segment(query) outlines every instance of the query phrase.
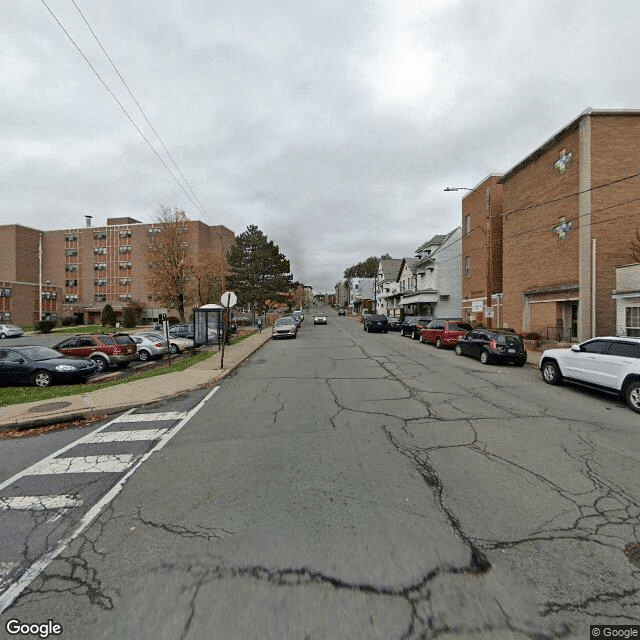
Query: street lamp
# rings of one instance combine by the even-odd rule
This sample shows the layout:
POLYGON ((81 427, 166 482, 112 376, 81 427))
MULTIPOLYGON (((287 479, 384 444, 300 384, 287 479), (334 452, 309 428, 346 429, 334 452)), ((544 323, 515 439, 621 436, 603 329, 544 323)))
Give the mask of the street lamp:
MULTIPOLYGON (((485 233, 486 245, 486 308, 492 308, 492 300, 491 283, 492 285, 491 270, 492 266, 491 259, 491 214, 490 210, 491 202, 491 188, 489 187, 485 191, 486 209, 486 223, 487 227, 486 231, 479 226, 477 227, 485 233)), ((477 193, 477 189, 465 187, 445 187, 443 191, 458 191, 462 190, 477 193)))

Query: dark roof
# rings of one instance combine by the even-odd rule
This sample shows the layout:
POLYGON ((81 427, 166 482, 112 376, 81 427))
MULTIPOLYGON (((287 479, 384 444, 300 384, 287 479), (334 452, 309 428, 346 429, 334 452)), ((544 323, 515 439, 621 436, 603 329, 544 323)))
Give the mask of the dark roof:
POLYGON ((429 246, 435 244, 440 245, 444 240, 448 236, 444 235, 435 235, 429 240, 424 243, 416 249, 415 253, 418 253, 425 249, 429 246))
POLYGON ((383 259, 385 260, 380 260, 380 264, 383 274, 385 281, 390 280, 396 280, 401 266, 403 261, 402 259, 383 259))

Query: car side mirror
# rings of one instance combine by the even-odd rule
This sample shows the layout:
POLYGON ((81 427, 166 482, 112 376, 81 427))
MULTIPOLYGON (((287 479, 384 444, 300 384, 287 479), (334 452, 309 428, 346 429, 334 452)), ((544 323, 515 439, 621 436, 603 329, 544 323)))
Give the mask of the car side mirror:
POLYGON ((573 345, 570 347, 571 351, 578 352, 582 351, 580 345, 573 345))

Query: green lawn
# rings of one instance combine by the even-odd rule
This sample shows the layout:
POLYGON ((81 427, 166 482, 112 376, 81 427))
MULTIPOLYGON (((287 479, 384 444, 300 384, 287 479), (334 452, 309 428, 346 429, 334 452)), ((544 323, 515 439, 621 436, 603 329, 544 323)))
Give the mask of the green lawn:
POLYGON ((169 366, 162 366, 143 373, 132 375, 122 379, 108 382, 92 384, 61 385, 44 388, 28 387, 6 387, 0 388, 0 406, 6 406, 15 404, 45 400, 84 393, 137 380, 154 377, 163 374, 182 371, 197 363, 212 357, 215 352, 210 351, 198 353, 169 366))

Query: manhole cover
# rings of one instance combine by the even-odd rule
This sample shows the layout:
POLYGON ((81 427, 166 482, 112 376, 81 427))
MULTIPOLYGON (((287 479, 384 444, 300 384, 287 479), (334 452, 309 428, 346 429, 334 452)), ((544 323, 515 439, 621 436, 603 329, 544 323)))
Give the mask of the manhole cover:
POLYGON ((624 553, 632 563, 640 567, 640 543, 630 543, 625 546, 624 553))
POLYGON ((30 409, 29 410, 30 413, 37 413, 44 412, 66 408, 72 404, 71 402, 55 402, 53 403, 49 403, 37 406, 30 409))

